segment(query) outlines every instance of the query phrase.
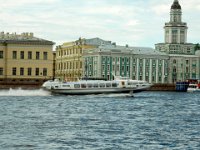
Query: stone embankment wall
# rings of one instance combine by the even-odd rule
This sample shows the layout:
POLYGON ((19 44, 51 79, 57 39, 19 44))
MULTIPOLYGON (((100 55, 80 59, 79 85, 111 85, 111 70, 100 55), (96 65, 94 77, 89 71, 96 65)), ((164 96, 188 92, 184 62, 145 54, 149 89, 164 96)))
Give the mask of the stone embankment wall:
POLYGON ((148 90, 151 91, 175 91, 176 90, 175 85, 176 84, 155 84, 148 90))
POLYGON ((0 84, 0 90, 3 89, 11 89, 9 88, 16 89, 20 88, 23 89, 39 89, 41 87, 42 83, 38 83, 32 84, 28 83, 30 84, 24 84, 26 83, 22 84, 10 83, 8 84, 0 84))

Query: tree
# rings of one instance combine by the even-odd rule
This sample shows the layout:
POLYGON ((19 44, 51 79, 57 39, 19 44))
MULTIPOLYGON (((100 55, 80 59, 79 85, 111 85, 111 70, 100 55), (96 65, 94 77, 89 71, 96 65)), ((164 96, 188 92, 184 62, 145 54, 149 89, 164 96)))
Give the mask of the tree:
POLYGON ((196 46, 194 47, 195 51, 198 50, 200 50, 200 44, 198 43, 194 45, 196 46))

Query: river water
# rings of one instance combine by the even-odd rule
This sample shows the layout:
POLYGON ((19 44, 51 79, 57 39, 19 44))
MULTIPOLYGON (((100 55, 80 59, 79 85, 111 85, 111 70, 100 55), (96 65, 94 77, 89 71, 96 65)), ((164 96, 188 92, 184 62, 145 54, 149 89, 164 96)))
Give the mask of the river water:
POLYGON ((136 94, 132 97, 121 94, 99 95, 77 96, 53 96, 42 90, 23 90, 19 89, 15 90, 0 91, 0 150, 7 150, 82 150, 160 150, 200 150, 200 93, 153 92, 144 92, 136 94))

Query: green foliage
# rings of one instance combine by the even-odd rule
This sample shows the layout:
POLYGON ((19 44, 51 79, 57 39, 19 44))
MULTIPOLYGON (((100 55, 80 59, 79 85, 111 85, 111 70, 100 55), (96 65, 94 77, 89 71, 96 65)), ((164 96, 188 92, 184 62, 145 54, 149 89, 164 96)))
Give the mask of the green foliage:
POLYGON ((200 50, 200 44, 198 43, 197 43, 194 48, 196 50, 194 51, 199 50, 200 50))

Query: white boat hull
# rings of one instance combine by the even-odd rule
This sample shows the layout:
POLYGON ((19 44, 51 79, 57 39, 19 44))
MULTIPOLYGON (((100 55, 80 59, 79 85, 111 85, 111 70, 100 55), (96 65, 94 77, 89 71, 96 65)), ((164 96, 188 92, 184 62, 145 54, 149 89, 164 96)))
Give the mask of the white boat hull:
POLYGON ((136 93, 141 92, 146 90, 147 88, 138 89, 132 88, 112 88, 108 89, 108 87, 105 91, 105 88, 100 88, 96 89, 94 88, 92 89, 66 89, 68 90, 64 89, 51 89, 50 91, 55 94, 73 95, 82 95, 97 94, 103 94, 118 93, 136 93))
POLYGON ((200 92, 200 89, 189 89, 188 87, 187 92, 200 92))
POLYGON ((81 95, 96 94, 100 94, 119 93, 129 93, 131 94, 141 92, 146 90, 152 85, 145 81, 131 80, 126 80, 122 79, 124 80, 103 81, 97 81, 83 80, 75 82, 66 82, 52 81, 48 81, 44 83, 42 87, 47 90, 50 91, 55 94, 75 95, 81 95))
POLYGON ((189 84, 187 91, 188 92, 200 92, 200 86, 199 88, 198 84, 190 83, 192 84, 189 84))

